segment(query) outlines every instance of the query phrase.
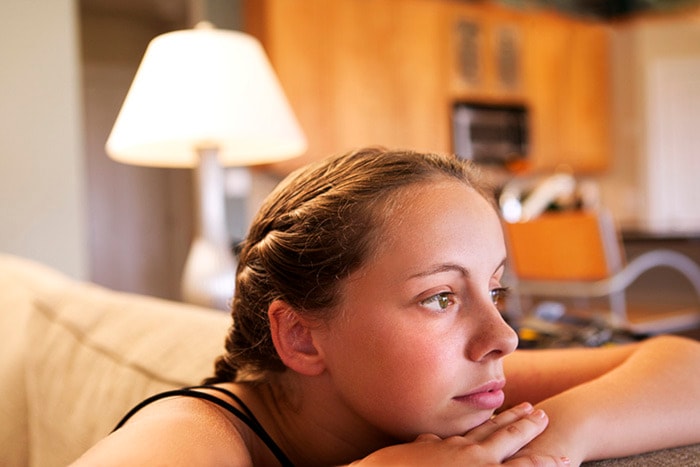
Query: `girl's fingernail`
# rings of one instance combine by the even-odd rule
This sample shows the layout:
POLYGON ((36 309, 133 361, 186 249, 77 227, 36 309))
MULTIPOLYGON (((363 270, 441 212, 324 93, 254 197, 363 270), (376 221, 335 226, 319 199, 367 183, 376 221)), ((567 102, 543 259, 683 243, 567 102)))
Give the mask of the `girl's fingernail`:
POLYGON ((533 417, 535 417, 541 419, 545 418, 545 413, 542 409, 538 409, 532 413, 533 417))
POLYGON ((531 412, 533 408, 532 404, 528 402, 523 402, 517 406, 517 408, 526 412, 531 412))
POLYGON ((571 464, 571 460, 568 457, 564 456, 560 458, 564 465, 569 465, 571 464))

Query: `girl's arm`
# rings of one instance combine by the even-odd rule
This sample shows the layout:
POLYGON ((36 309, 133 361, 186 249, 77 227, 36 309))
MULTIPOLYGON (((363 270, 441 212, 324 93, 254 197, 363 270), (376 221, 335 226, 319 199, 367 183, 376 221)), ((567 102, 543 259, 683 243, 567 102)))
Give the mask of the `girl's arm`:
POLYGON ((573 466, 587 460, 624 456, 662 448, 700 442, 700 343, 679 337, 664 336, 651 339, 638 344, 600 349, 572 349, 516 352, 505 360, 508 397, 507 403, 512 405, 520 400, 531 400, 548 414, 550 421, 548 429, 519 453, 523 455, 544 452, 570 456, 573 466))

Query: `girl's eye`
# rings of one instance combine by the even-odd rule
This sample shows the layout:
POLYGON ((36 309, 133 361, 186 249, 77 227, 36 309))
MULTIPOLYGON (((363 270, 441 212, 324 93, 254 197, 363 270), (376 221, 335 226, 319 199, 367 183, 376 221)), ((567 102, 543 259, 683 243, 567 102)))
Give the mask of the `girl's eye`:
POLYGON ((500 287, 490 290, 491 298, 494 304, 500 311, 504 311, 506 299, 507 299, 509 290, 505 287, 500 287))
POLYGON ((442 311, 446 310, 449 306, 455 303, 453 297, 454 294, 450 292, 443 292, 434 295, 420 302, 421 305, 431 308, 434 311, 442 311))

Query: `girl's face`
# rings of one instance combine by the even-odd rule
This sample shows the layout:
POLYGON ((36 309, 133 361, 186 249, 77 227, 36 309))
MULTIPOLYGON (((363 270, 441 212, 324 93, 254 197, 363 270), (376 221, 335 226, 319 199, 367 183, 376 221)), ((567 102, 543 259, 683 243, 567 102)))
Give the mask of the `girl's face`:
POLYGON ((317 335, 326 363, 327 376, 348 414, 397 439, 411 440, 418 434, 428 432, 443 436, 462 434, 488 419, 503 402, 502 388, 505 383, 501 359, 513 351, 517 342, 516 334, 503 320, 494 303, 494 296, 502 292, 500 280, 503 273, 506 252, 500 222, 493 208, 477 192, 461 183, 447 179, 409 187, 400 194, 402 201, 387 218, 377 252, 365 266, 350 276, 345 286, 338 316, 317 335))

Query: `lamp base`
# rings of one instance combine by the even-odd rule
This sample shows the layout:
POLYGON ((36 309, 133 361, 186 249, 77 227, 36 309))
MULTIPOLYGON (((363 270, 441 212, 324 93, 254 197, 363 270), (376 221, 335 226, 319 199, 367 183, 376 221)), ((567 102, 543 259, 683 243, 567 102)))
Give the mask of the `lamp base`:
POLYGON ((227 247, 207 242, 202 236, 194 239, 186 261, 182 279, 182 299, 187 302, 211 308, 225 310, 229 309, 234 292, 236 263, 232 253, 227 247))

